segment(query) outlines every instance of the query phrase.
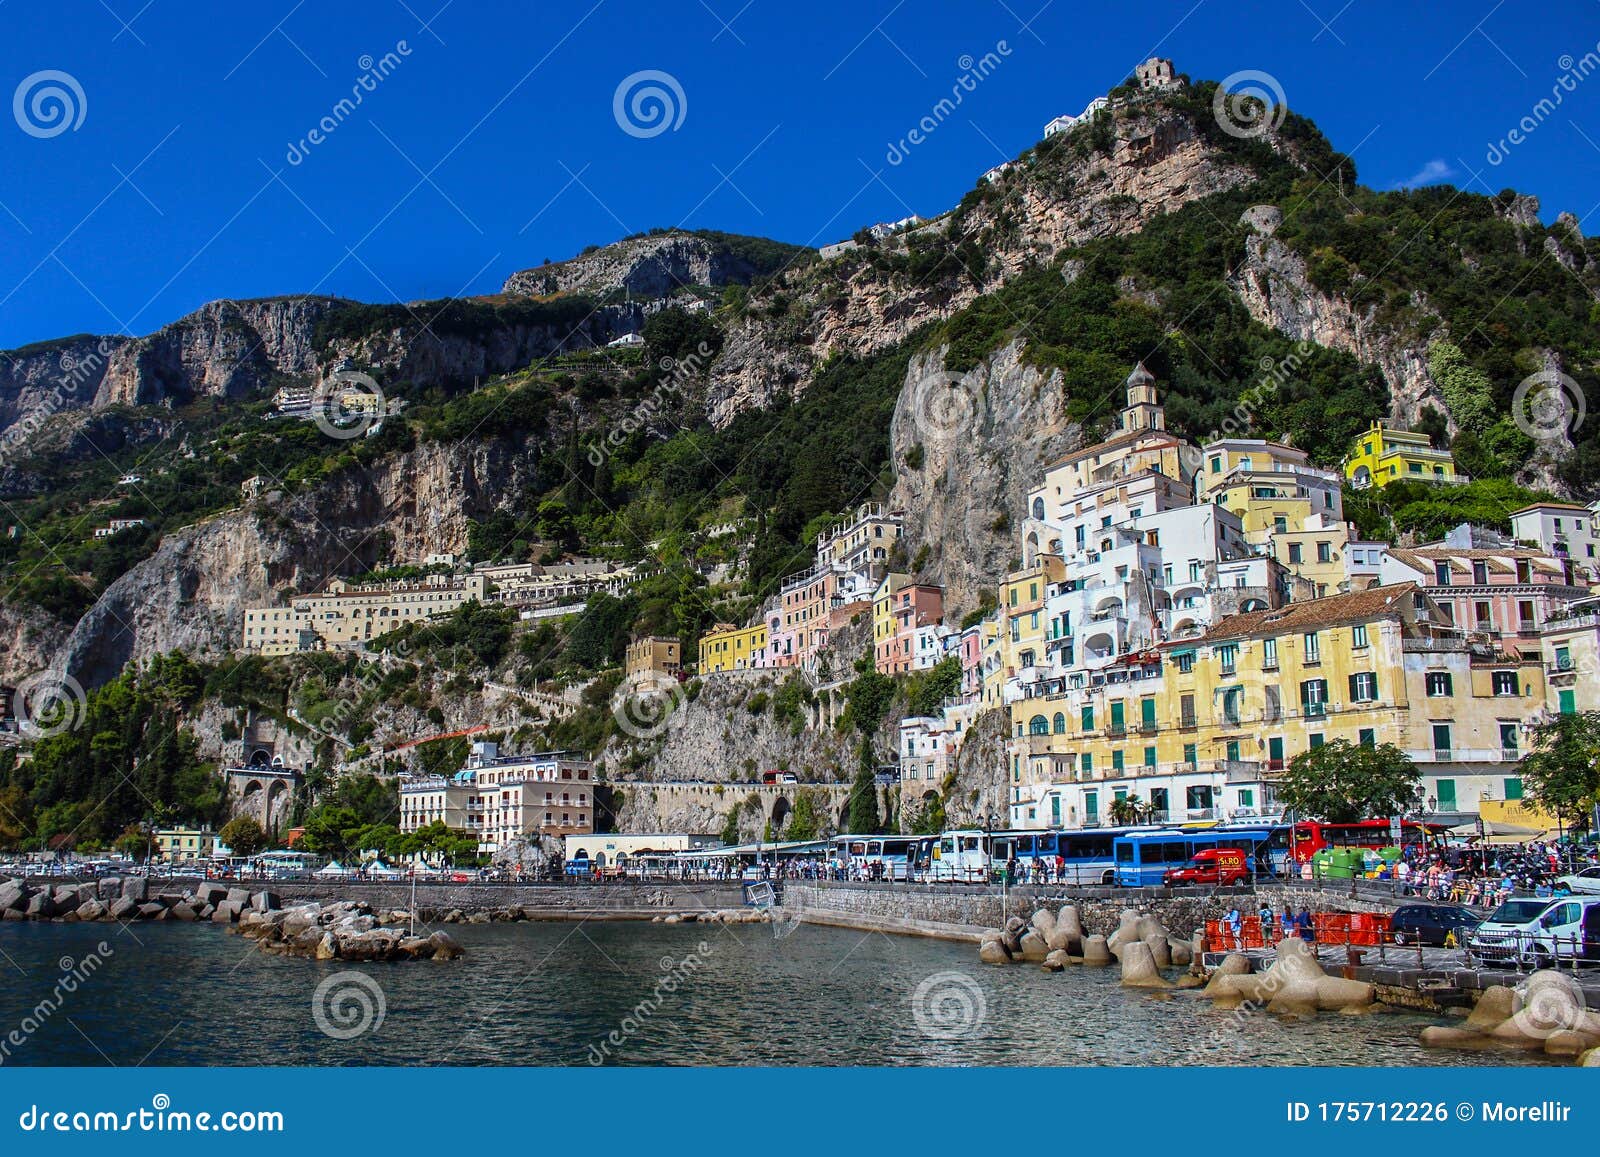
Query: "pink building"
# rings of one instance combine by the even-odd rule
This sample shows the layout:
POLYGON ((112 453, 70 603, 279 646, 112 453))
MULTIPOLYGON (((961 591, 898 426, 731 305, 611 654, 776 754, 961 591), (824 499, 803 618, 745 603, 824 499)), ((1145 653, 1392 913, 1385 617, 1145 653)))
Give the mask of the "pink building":
POLYGON ((1460 526, 1442 542, 1411 549, 1391 548, 1383 559, 1380 570, 1383 584, 1417 580, 1458 630, 1468 634, 1483 634, 1501 642, 1504 649, 1540 654, 1539 633, 1554 611, 1588 592, 1575 582, 1571 561, 1518 546, 1495 532, 1460 526))
POLYGON ((978 624, 961 631, 958 647, 962 671, 961 694, 963 701, 974 702, 982 695, 982 625, 978 624))
POLYGON ((917 668, 917 629, 940 624, 943 613, 943 592, 940 586, 896 581, 905 577, 891 574, 880 587, 874 602, 875 667, 882 674, 905 674, 917 668))

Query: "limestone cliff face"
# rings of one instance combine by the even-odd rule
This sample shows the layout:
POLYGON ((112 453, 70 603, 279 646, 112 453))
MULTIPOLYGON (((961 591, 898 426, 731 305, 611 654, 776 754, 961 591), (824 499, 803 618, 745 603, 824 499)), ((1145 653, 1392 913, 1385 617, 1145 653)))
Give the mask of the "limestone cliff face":
POLYGON ((989 816, 1006 817, 1009 805, 1005 776, 1009 761, 1006 743, 1009 735, 1009 712, 996 708, 980 713, 969 728, 957 755, 954 781, 945 803, 949 827, 982 826, 987 825, 989 816))
POLYGON ((629 238, 564 261, 515 272, 504 282, 504 293, 537 296, 564 292, 594 294, 621 291, 638 298, 661 298, 685 286, 719 287, 730 284, 747 284, 762 271, 750 260, 733 249, 727 242, 689 232, 670 230, 663 233, 629 238))
POLYGON ((1186 116, 1153 104, 1118 118, 1112 151, 1073 157, 1059 148, 1045 160, 1030 158, 1010 170, 995 189, 967 210, 957 210, 883 244, 894 254, 940 234, 958 251, 966 245, 962 274, 923 282, 878 270, 867 251, 853 250, 818 264, 789 271, 780 278, 776 294, 788 303, 781 316, 751 314, 731 328, 722 354, 712 368, 707 405, 713 422, 724 425, 743 410, 804 389, 817 366, 833 354, 867 355, 899 342, 930 321, 950 315, 1030 265, 1050 263, 1061 249, 1138 231, 1153 218, 1199 198, 1247 183, 1253 175, 1206 143, 1186 116))
POLYGON ((297 297, 238 302, 225 300, 212 303, 147 337, 124 342, 114 354, 94 398, 94 406, 160 404, 202 396, 240 398, 266 387, 274 374, 293 376, 311 374, 318 366, 312 337, 317 322, 342 304, 334 298, 297 297))
MULTIPOLYGON (((1304 259, 1271 234, 1281 216, 1274 206, 1258 206, 1244 216, 1255 231, 1246 241, 1246 259, 1230 279, 1230 284, 1255 319, 1293 338, 1340 350, 1377 367, 1384 377, 1391 394, 1391 418, 1405 422, 1416 421, 1425 403, 1446 414, 1449 410, 1429 373, 1425 347, 1408 343, 1376 321, 1377 306, 1358 309, 1342 298, 1319 291, 1308 279, 1304 259)), ((1425 316, 1435 316, 1425 300, 1411 303, 1425 316)))
POLYGON ((912 359, 891 427, 892 456, 898 474, 890 505, 905 512, 906 539, 931 551, 918 576, 945 585, 948 620, 977 605, 978 592, 994 586, 1018 562, 1017 531, 1025 514, 1027 492, 1047 464, 1083 444, 1083 429, 1066 418, 1066 397, 1060 375, 1023 364, 1024 346, 1020 338, 1001 348, 964 376, 943 373, 944 349, 912 359), (919 445, 923 454, 920 467, 910 468, 908 458, 919 445))
POLYGON ((239 645, 245 607, 281 601, 288 593, 315 590, 336 575, 357 573, 395 558, 421 558, 433 552, 460 552, 465 548, 468 518, 481 517, 517 493, 537 464, 536 454, 524 447, 495 440, 448 446, 431 442, 390 458, 371 470, 352 469, 308 492, 288 497, 272 491, 250 508, 220 515, 166 536, 154 554, 114 581, 73 629, 50 663, 90 686, 114 677, 124 664, 174 649, 210 659, 239 645))
POLYGON ((86 408, 101 410, 113 406, 168 406, 201 397, 239 399, 261 394, 285 381, 312 382, 346 365, 374 373, 381 385, 404 382, 416 388, 472 383, 476 378, 519 370, 548 355, 567 349, 598 347, 622 333, 636 332, 646 311, 642 305, 609 305, 592 311, 576 323, 526 324, 510 320, 468 333, 434 326, 425 308, 400 314, 395 324, 356 337, 318 343, 318 323, 355 303, 329 298, 294 297, 251 301, 216 301, 144 338, 73 338, 0 357, 0 446, 32 444, 41 426, 56 414, 86 408))

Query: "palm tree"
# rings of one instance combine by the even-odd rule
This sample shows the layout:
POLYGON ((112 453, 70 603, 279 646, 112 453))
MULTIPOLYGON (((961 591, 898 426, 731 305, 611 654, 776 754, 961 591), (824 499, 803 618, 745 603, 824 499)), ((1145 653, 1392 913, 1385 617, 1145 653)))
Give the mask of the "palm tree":
POLYGON ((1120 825, 1129 825, 1137 823, 1145 813, 1145 805, 1137 794, 1131 794, 1113 799, 1107 812, 1113 823, 1120 825))

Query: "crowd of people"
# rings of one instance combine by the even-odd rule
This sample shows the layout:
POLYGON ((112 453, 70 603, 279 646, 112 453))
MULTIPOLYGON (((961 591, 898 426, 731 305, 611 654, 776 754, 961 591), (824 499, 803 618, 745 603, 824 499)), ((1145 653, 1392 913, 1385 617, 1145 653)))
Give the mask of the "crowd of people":
POLYGON ((1489 908, 1517 895, 1541 897, 1561 896, 1571 891, 1559 879, 1595 862, 1592 849, 1586 856, 1568 848, 1565 855, 1552 844, 1537 842, 1521 845, 1468 848, 1427 848, 1408 844, 1401 859, 1383 863, 1375 879, 1393 881, 1399 895, 1489 908))

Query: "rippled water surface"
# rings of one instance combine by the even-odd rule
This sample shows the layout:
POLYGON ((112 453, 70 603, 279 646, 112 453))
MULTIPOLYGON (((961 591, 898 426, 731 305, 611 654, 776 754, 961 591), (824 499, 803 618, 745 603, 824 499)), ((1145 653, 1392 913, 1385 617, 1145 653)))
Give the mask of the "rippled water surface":
POLYGON ((209 925, 6 924, 0 926, 0 1039, 20 1025, 26 1042, 9 1045, 4 1063, 74 1065, 379 1064, 551 1065, 601 1063, 669 1065, 1076 1064, 1501 1064, 1522 1060, 1507 1054, 1440 1053, 1418 1047, 1418 1032, 1432 1018, 1395 1014, 1285 1022, 1266 1016, 1223 1013, 1185 993, 1162 999, 1120 989, 1113 970, 1072 969, 1054 976, 1031 966, 979 967, 975 947, 805 925, 780 938, 764 924, 733 928, 612 923, 483 925, 452 928, 470 954, 458 962, 348 965, 264 956, 250 942, 209 925), (103 939, 112 950, 101 970, 41 1017, 64 967, 84 958, 103 939), (321 1021, 338 1034, 360 1028, 364 1000, 382 999, 382 1021, 345 1040, 320 1030, 313 996, 326 980, 321 1021))

